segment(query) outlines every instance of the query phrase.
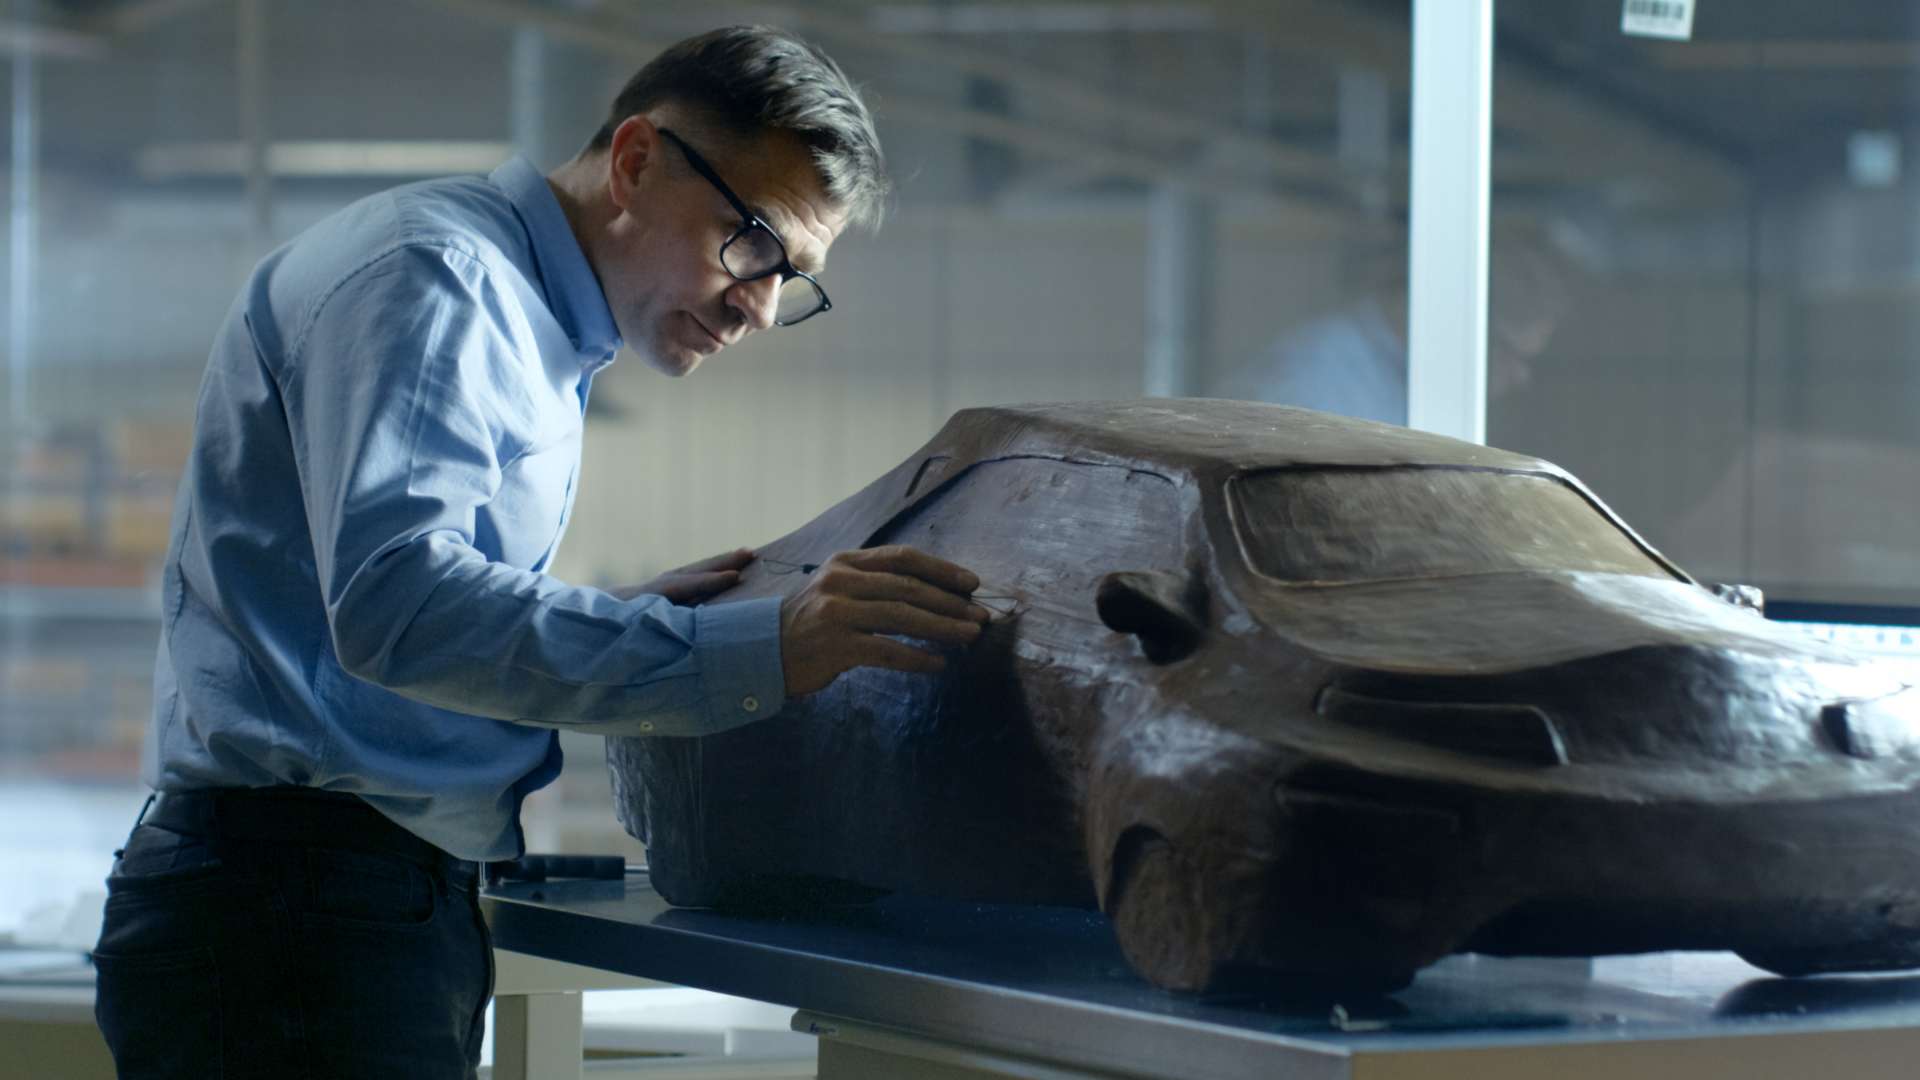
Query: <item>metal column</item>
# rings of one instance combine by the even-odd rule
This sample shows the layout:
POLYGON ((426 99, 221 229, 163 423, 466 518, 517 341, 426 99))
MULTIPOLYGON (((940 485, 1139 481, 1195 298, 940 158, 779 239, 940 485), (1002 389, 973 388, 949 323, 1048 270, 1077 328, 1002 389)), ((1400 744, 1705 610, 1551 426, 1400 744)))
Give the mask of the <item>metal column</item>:
POLYGON ((236 9, 236 62, 240 141, 244 157, 244 179, 246 203, 248 208, 246 245, 240 260, 239 276, 244 277, 271 246, 272 230, 271 150, 268 131, 266 14, 263 0, 239 0, 236 9))
POLYGON ((1493 0, 1414 0, 1413 118, 1409 274, 1409 427, 1484 443, 1486 426, 1489 185, 1493 0))
POLYGON ((1146 396, 1175 397, 1192 394, 1209 349, 1212 254, 1212 210, 1203 197, 1188 191, 1165 187, 1154 190, 1148 205, 1147 262, 1145 287, 1146 327, 1143 386, 1146 396))
POLYGON ((543 169, 552 165, 546 159, 545 89, 547 70, 547 52, 544 32, 536 25, 520 25, 513 28, 509 56, 509 130, 514 151, 543 169))
MULTIPOLYGON (((34 309, 34 278, 37 272, 38 86, 37 60, 31 34, 17 34, 10 59, 12 69, 10 123, 11 149, 10 162, 8 316, 7 366, 8 370, 8 429, 17 434, 25 429, 27 418, 27 397, 36 317, 34 309)), ((36 4, 13 4, 16 14, 32 13, 36 4)))

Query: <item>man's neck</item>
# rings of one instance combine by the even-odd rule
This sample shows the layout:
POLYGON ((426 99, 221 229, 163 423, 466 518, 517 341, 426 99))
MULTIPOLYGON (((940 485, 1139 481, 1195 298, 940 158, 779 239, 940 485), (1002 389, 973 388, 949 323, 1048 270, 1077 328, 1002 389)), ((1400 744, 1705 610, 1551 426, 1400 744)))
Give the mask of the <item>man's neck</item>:
POLYGON ((546 179, 567 220, 576 240, 592 261, 595 238, 613 216, 614 209, 605 189, 605 155, 589 153, 572 159, 547 174, 546 179))

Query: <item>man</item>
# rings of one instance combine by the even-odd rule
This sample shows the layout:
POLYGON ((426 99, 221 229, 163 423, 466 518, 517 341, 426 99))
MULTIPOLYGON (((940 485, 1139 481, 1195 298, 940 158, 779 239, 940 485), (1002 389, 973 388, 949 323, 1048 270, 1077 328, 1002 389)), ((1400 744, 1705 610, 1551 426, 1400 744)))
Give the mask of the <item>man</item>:
POLYGON ((736 550, 616 593, 569 586, 545 575, 571 509, 589 381, 623 343, 662 372, 681 376, 745 334, 820 314, 830 305, 815 276, 843 227, 875 221, 887 184, 869 113, 836 65, 813 47, 769 28, 731 28, 676 44, 632 78, 587 150, 546 178, 518 159, 486 177, 417 184, 357 202, 264 259, 238 297, 211 354, 163 576, 164 623, 145 776, 158 793, 116 862, 98 951, 98 1018, 124 1076, 468 1076, 476 1069, 492 957, 476 903, 476 863, 520 854, 519 805, 561 768, 555 726, 605 733, 695 736, 766 718, 855 665, 937 671, 937 648, 966 646, 987 619, 968 570, 905 548, 839 554, 794 598, 690 607, 732 585, 753 553, 736 550))

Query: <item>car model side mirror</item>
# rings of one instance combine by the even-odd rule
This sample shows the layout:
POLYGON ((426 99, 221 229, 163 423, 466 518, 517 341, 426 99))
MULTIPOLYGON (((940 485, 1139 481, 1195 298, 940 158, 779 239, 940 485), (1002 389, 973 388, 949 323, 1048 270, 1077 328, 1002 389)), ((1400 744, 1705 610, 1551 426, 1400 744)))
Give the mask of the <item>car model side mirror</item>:
POLYGON ((1755 586, 1742 584, 1713 583, 1706 586, 1717 598, 1734 606, 1764 616, 1765 606, 1763 590, 1755 586))
POLYGON ((1197 578, 1161 571, 1125 571, 1106 574, 1099 580, 1095 606, 1104 624, 1114 631, 1136 635, 1147 658, 1155 663, 1170 663, 1191 653, 1205 634, 1207 593, 1197 578))

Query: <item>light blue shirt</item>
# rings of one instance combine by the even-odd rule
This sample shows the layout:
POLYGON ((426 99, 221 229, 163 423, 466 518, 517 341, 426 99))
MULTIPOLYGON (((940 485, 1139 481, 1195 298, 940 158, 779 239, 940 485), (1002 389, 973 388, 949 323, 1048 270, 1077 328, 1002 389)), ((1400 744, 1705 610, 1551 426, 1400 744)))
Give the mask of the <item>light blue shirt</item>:
POLYGON ((1399 334, 1377 301, 1367 299, 1339 312, 1319 317, 1292 331, 1230 377, 1220 390, 1226 396, 1291 405, 1404 426, 1408 415, 1407 352, 1399 334))
POLYGON ((593 374, 611 361, 620 342, 603 293, 546 179, 519 158, 488 176, 417 183, 355 202, 267 257, 251 275, 216 338, 199 398, 194 442, 176 503, 162 584, 163 628, 144 778, 159 791, 293 783, 354 793, 418 835, 463 859, 500 859, 520 854, 519 804, 559 772, 558 726, 603 734, 702 735, 770 716, 784 704, 777 598, 688 609, 651 595, 627 601, 547 576, 577 489, 584 407, 593 374))

